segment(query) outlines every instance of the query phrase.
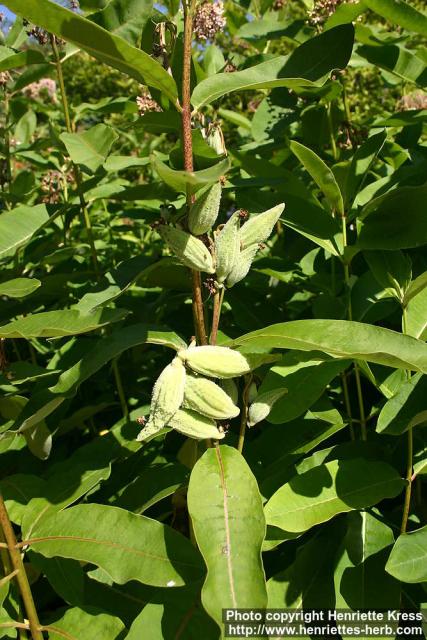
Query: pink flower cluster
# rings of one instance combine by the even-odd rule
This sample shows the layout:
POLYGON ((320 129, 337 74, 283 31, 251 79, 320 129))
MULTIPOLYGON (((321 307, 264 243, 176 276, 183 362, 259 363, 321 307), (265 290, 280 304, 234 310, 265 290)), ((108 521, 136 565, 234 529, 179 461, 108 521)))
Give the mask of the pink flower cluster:
POLYGON ((162 110, 156 101, 151 97, 150 93, 146 92, 136 98, 136 102, 138 107, 139 115, 142 116, 146 113, 155 111, 156 112, 161 112, 162 110))
POLYGON ((223 30, 226 25, 226 21, 224 15, 224 6, 222 0, 216 0, 213 2, 206 0, 199 5, 196 11, 193 24, 193 29, 195 36, 198 40, 212 40, 219 31, 223 30))
POLYGON ((427 109, 427 93, 421 90, 418 90, 404 96, 398 101, 397 107, 399 111, 418 110, 427 109))
POLYGON ((56 104, 57 100, 56 93, 57 89, 56 82, 49 78, 42 78, 40 81, 32 83, 23 89, 23 94, 27 97, 34 100, 41 99, 46 97, 56 104))

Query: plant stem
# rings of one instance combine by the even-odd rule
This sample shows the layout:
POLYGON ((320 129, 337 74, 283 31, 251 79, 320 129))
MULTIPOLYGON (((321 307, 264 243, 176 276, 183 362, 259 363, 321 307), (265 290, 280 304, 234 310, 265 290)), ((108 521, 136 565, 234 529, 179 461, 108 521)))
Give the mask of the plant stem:
MULTIPOLYGON (((81 173, 79 167, 72 162, 73 171, 76 183, 81 209, 91 251, 93 265, 96 277, 99 279, 100 273, 98 259, 94 240, 92 227, 86 201, 84 196, 81 173)), ((51 35, 50 37, 52 49, 54 56, 58 80, 60 88, 61 98, 66 129, 68 133, 73 133, 73 129, 71 119, 69 106, 66 92, 61 60, 56 41, 55 36, 51 35)))
POLYGON ((112 366, 117 389, 124 418, 128 421, 129 419, 129 410, 126 399, 122 382, 120 371, 118 365, 118 358, 114 358, 112 362, 112 366))
POLYGON ((29 623, 29 627, 33 640, 43 640, 43 635, 41 630, 37 612, 30 586, 21 555, 17 547, 17 542, 2 495, 0 493, 0 524, 6 541, 13 570, 17 571, 16 578, 20 591, 29 623))
POLYGON ((248 410, 248 395, 249 391, 252 381, 252 375, 248 375, 242 396, 242 407, 238 447, 237 447, 239 452, 242 453, 244 445, 247 424, 248 410))
MULTIPOLYGON (((189 172, 193 172, 193 153, 191 119, 191 75, 193 15, 195 3, 193 0, 189 4, 184 0, 184 33, 183 56, 182 79, 182 109, 181 113, 182 133, 182 138, 184 162, 184 169, 189 172)), ((193 316, 197 340, 202 346, 207 344, 206 326, 205 322, 202 292, 201 277, 200 272, 196 270, 192 270, 193 310, 193 316)), ((193 201, 193 197, 189 188, 187 190, 187 209, 189 209, 193 201)))
POLYGON ((331 147, 334 161, 335 160, 337 160, 338 156, 337 148, 335 139, 334 134, 332 114, 332 102, 328 105, 327 110, 327 115, 329 127, 331 147))
POLYGON ((221 290, 217 290, 214 296, 213 312, 212 321, 212 327, 210 337, 210 344, 215 345, 217 341, 218 330, 221 313, 222 305, 224 297, 225 291, 224 286, 221 290))
POLYGON ((346 372, 342 372, 341 377, 344 397, 344 401, 346 410, 349 420, 349 427, 351 439, 353 441, 355 440, 355 436, 353 422, 351 406, 349 394, 348 387, 346 372))
MULTIPOLYGON (((408 483, 405 490, 405 493, 401 526, 401 535, 407 532, 407 526, 410 510, 412 492, 413 476, 413 430, 410 426, 407 432, 407 458, 406 479, 408 483)), ((402 324, 403 333, 407 335, 407 314, 406 307, 403 307, 402 324)), ((407 369, 407 378, 410 379, 410 373, 407 369)))

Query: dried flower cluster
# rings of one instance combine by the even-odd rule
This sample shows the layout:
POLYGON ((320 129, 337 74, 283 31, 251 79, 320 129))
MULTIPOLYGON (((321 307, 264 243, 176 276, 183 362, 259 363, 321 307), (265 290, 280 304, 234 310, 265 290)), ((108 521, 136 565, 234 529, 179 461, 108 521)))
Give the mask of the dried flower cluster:
MULTIPOLYGON (((44 195, 41 202, 48 204, 55 204, 59 202, 61 198, 62 186, 64 177, 61 172, 55 170, 51 170, 44 175, 41 182, 41 189, 45 195, 44 195)), ((73 179, 70 173, 66 177, 67 182, 72 182, 73 179)))
POLYGON ((0 186, 2 187, 7 183, 8 183, 10 179, 9 172, 9 167, 6 159, 2 158, 0 158, 0 186))
POLYGON ((40 81, 32 83, 23 89, 23 93, 27 98, 34 99, 40 99, 46 97, 56 104, 57 100, 56 93, 57 89, 56 82, 49 78, 42 78, 40 81))
POLYGON ((27 30, 27 34, 37 40, 39 44, 43 46, 48 44, 49 40, 49 33, 45 30, 40 27, 36 26, 27 30))
POLYGON ((151 96, 149 92, 145 92, 136 98, 136 102, 138 107, 139 115, 142 116, 148 112, 161 112, 162 110, 158 104, 151 96))
POLYGON ((193 29, 195 36, 198 40, 212 40, 218 32, 224 29, 226 22, 224 15, 224 6, 222 0, 217 0, 213 2, 206 1, 199 5, 194 18, 193 29))
MULTIPOLYGON (((315 26, 322 26, 327 20, 336 10, 340 4, 342 4, 344 0, 316 0, 312 11, 309 12, 310 23, 315 26)), ((356 0, 345 0, 349 4, 358 2, 356 0)))
POLYGON ((11 79, 11 77, 10 73, 6 71, 7 72, 0 72, 0 88, 4 88, 11 79))
POLYGON ((79 4, 79 0, 70 0, 70 9, 73 11, 78 11, 80 8, 79 4))
POLYGON ((397 105, 398 110, 401 111, 427 109, 427 93, 421 90, 418 90, 403 96, 399 101, 397 105))

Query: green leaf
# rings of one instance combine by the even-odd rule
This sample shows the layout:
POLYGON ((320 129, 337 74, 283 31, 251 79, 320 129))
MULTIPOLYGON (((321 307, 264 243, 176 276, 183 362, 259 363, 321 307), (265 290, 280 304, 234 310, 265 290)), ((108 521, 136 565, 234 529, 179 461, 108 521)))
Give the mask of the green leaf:
POLYGON ((427 286, 414 296, 409 302, 406 309, 406 330, 409 335, 422 340, 427 340, 427 286))
POLYGON ((374 505, 383 499, 397 496, 405 486, 405 482, 391 466, 383 462, 360 459, 350 460, 335 460, 315 467, 293 478, 272 496, 265 507, 267 524, 278 527, 288 532, 304 532, 317 524, 328 521, 337 514, 374 505))
POLYGON ((427 15, 418 11, 408 3, 401 0, 362 0, 367 7, 381 16, 394 23, 400 27, 427 37, 427 15))
POLYGON ((51 514, 40 520, 32 533, 32 549, 46 557, 60 556, 94 564, 104 570, 115 583, 122 584, 130 580, 136 580, 143 583, 161 587, 181 586, 201 578, 203 574, 199 555, 189 540, 173 529, 147 517, 137 515, 115 507, 93 504, 75 506, 58 513, 51 514))
POLYGON ((7 0, 7 7, 12 11, 45 29, 49 32, 81 48, 102 62, 125 73, 139 82, 157 88, 167 96, 175 106, 178 95, 176 84, 171 75, 155 60, 142 50, 132 46, 120 37, 110 33, 82 16, 47 0, 7 0))
POLYGON ((427 344, 410 337, 388 329, 363 323, 340 320, 324 320, 308 319, 276 324, 244 335, 230 342, 225 343, 224 346, 244 346, 251 349, 258 348, 274 348, 293 349, 305 351, 317 350, 338 358, 360 359, 396 368, 402 368, 427 373, 427 344))
POLYGON ((404 306, 407 306, 410 301, 427 287, 427 271, 425 271, 416 278, 411 282, 406 290, 403 302, 404 306))
POLYGON ((398 610, 400 602, 400 584, 385 573, 385 565, 394 541, 393 530, 381 520, 380 516, 366 511, 349 513, 347 517, 348 528, 339 553, 339 560, 335 570, 336 600, 335 607, 342 609, 352 608, 352 610, 387 609, 398 610))
POLYGON ((364 255, 372 273, 379 284, 402 304, 405 298, 405 293, 411 280, 412 272, 412 264, 409 256, 399 251, 366 251, 364 255))
POLYGON ((241 454, 234 448, 219 445, 214 448, 208 449, 195 465, 191 474, 187 499, 195 537, 208 569, 207 577, 202 590, 202 603, 209 615, 222 627, 222 608, 265 608, 267 599, 264 573, 261 558, 261 547, 265 534, 265 520, 263 515, 261 498, 255 478, 241 454))
POLYGON ((352 3, 345 3, 337 5, 334 11, 327 21, 324 26, 324 30, 327 30, 339 25, 355 21, 361 14, 365 12, 367 8, 364 0, 352 3))
POLYGON ((84 315, 74 310, 50 311, 29 315, 5 325, 0 326, 0 338, 24 338, 26 339, 42 337, 46 338, 66 336, 89 332, 111 323, 116 322, 124 318, 127 313, 122 310, 101 309, 91 314, 84 315))
POLYGON ((0 490, 6 505, 10 519, 14 523, 20 525, 28 504, 32 499, 43 494, 46 489, 46 483, 43 479, 31 474, 23 474, 19 473, 10 475, 0 481, 0 490))
POLYGON ((198 171, 189 172, 182 170, 176 170, 171 168, 155 156, 152 162, 154 168, 162 180, 176 191, 185 193, 188 186, 193 194, 204 186, 213 184, 219 180, 222 176, 226 174, 230 167, 230 162, 227 158, 209 168, 198 171))
POLYGON ((420 55, 399 45, 390 45, 376 46, 364 45, 357 48, 357 53, 377 68, 381 68, 393 74, 407 82, 414 83, 421 87, 427 86, 427 67, 426 60, 420 55))
POLYGON ((362 209, 360 218, 361 222, 357 246, 363 249, 379 249, 390 250, 410 248, 422 246, 427 243, 427 218, 425 214, 425 204, 427 196, 427 185, 416 187, 401 187, 374 199, 362 209), (405 215, 401 215, 404 210, 405 215))
POLYGON ((85 610, 78 608, 71 608, 66 611, 62 618, 54 621, 48 625, 49 637, 50 640, 63 640, 65 636, 69 640, 122 640, 125 629, 123 622, 118 618, 100 611, 91 609, 85 610))
POLYGON ((386 571, 393 576, 402 582, 409 583, 419 583, 427 581, 427 525, 417 530, 399 536, 393 548, 386 566, 386 571))
POLYGON ((29 65, 36 64, 41 64, 47 61, 46 60, 42 52, 38 50, 30 49, 18 53, 8 47, 0 46, 0 72, 3 72, 29 65))
POLYGON ((60 138, 65 145, 72 161, 93 173, 104 163, 110 151, 113 144, 118 138, 117 133, 109 126, 103 124, 99 124, 81 133, 64 133, 60 135, 60 138))
POLYGON ((22 205, 12 210, 1 213, 0 218, 0 258, 13 254, 18 248, 24 244, 42 227, 49 221, 49 216, 45 205, 30 206, 22 205))
POLYGON ((387 136, 386 131, 380 131, 367 139, 355 152, 352 158, 344 188, 344 193, 346 205, 350 206, 363 185, 365 179, 371 167, 385 143, 387 136))
POLYGON ((333 360, 325 361, 323 357, 312 353, 288 352, 278 364, 272 367, 266 376, 259 390, 259 394, 277 388, 286 388, 288 394, 276 401, 267 419, 270 423, 277 424, 286 423, 303 414, 321 395, 330 381, 348 366, 348 362, 344 360, 340 361, 333 360))
POLYGON ((41 286, 41 281, 35 278, 17 278, 0 283, 0 296, 7 296, 11 298, 22 298, 28 296, 41 286))
POLYGON ((427 393, 427 377, 420 374, 416 374, 402 384, 395 395, 385 403, 379 415, 376 429, 378 433, 383 433, 389 435, 400 435, 405 432, 410 428, 427 422, 427 410, 425 404, 425 400, 427 393))
POLYGON ((344 216, 344 204, 342 195, 340 189, 333 173, 326 164, 314 151, 294 140, 290 142, 290 148, 303 165, 325 196, 331 208, 332 212, 337 212, 340 216, 344 216))
POLYGON ((89 19, 103 28, 107 31, 120 37, 134 45, 137 45, 145 25, 151 16, 153 4, 151 0, 111 0, 107 6, 103 9, 90 15, 89 19))
POLYGON ((290 89, 300 89, 318 87, 324 84, 332 70, 346 67, 352 51, 354 36, 354 30, 352 25, 342 25, 309 40, 296 49, 290 56, 280 56, 259 64, 248 69, 232 73, 221 73, 207 78, 198 84, 194 90, 191 99, 193 105, 197 110, 222 96, 235 91, 264 89, 278 87, 286 87, 290 89))

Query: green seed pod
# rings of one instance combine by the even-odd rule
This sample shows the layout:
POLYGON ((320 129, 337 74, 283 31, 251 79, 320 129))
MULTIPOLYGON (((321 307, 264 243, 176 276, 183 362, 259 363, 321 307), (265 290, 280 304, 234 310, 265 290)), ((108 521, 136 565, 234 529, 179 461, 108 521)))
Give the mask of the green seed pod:
POLYGON ((197 347, 189 347, 188 349, 179 351, 178 355, 192 370, 209 377, 220 378, 232 378, 240 376, 247 373, 266 362, 271 362, 277 360, 277 356, 273 355, 259 354, 244 354, 226 347, 216 346, 201 346, 197 347))
POLYGON ((140 432, 137 437, 137 441, 142 442, 147 442, 160 434, 160 433, 169 431, 171 429, 162 427, 155 426, 151 423, 147 423, 147 424, 140 432))
POLYGON ((256 383, 252 381, 247 392, 247 403, 250 404, 254 401, 257 395, 258 391, 256 383))
POLYGON ((276 389, 259 394, 249 408, 247 421, 248 427, 252 427, 263 420, 267 418, 274 405, 283 395, 287 393, 287 389, 283 388, 276 389))
POLYGON ((240 231, 240 236, 241 248, 244 249, 253 244, 258 244, 266 241, 271 234, 275 224, 279 219, 285 207, 286 206, 282 203, 262 213, 252 217, 243 225, 240 231))
POLYGON ((216 264, 216 272, 217 280, 221 285, 232 270, 239 255, 240 248, 239 231, 240 222, 238 214, 234 213, 230 218, 215 238, 216 264))
POLYGON ((191 232, 196 236, 201 235, 210 231, 217 218, 219 210, 221 197, 221 184, 218 182, 211 187, 191 206, 188 218, 188 225, 191 232))
POLYGON ((227 288, 230 288, 245 278, 249 271, 256 254, 259 249, 259 244, 253 244, 240 252, 234 265, 226 280, 226 284, 227 288))
POLYGON ((240 411, 227 394, 222 388, 210 380, 199 376, 187 375, 184 393, 184 400, 183 407, 196 411, 207 417, 218 420, 223 420, 236 417, 240 411))
POLYGON ((238 405, 239 393, 238 387, 236 383, 233 379, 223 379, 219 382, 222 388, 227 394, 235 405, 238 405))
POLYGON ((147 426, 164 427, 183 403, 186 372, 185 368, 181 359, 176 356, 173 361, 163 370, 156 382, 153 389, 150 412, 150 417, 147 426))
POLYGON ((215 421, 200 414, 194 411, 184 409, 176 412, 176 413, 167 425, 189 437, 201 440, 209 438, 217 439, 218 440, 224 438, 224 433, 217 428, 215 421))
POLYGON ((173 227, 165 225, 161 225, 158 230, 163 239, 175 255, 182 263, 191 268, 209 273, 215 273, 212 256, 209 251, 202 241, 188 233, 173 227))

